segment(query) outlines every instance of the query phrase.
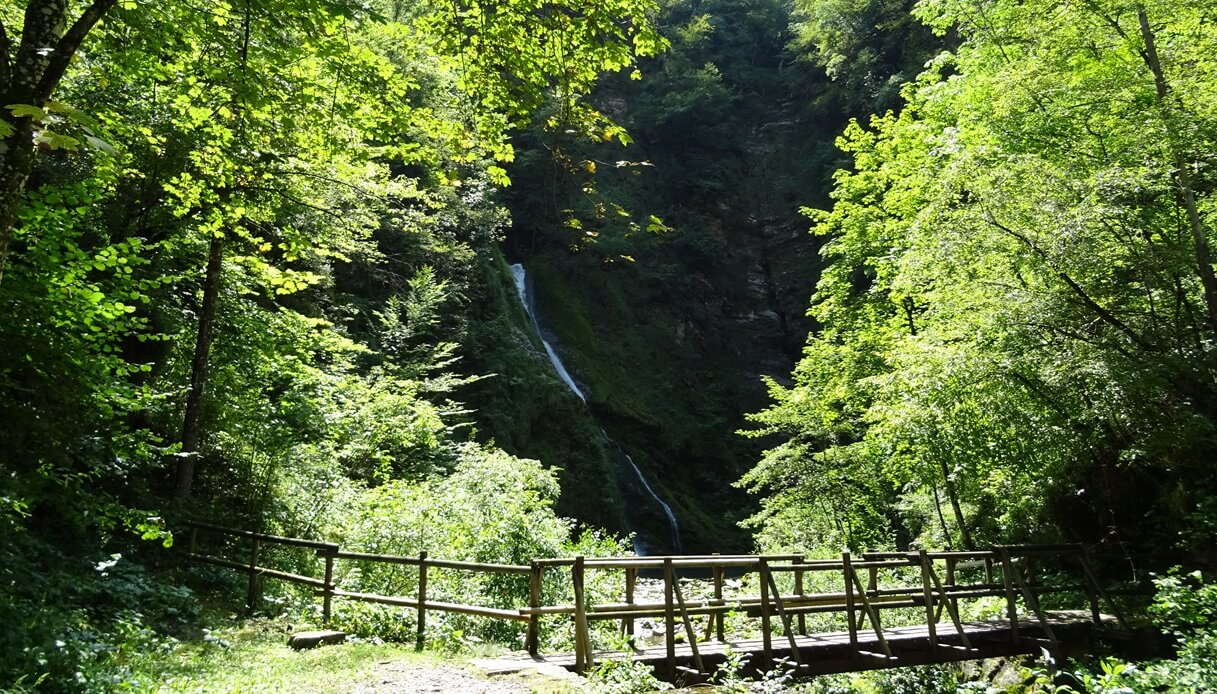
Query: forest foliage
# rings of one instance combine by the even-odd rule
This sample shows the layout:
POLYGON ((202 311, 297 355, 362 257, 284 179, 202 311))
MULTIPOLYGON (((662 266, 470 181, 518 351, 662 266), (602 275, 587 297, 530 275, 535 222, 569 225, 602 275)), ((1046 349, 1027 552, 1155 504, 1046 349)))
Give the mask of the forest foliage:
POLYGON ((1208 3, 1186 2, 921 2, 914 13, 938 32, 957 32, 958 48, 940 53, 904 91, 904 108, 849 125, 838 143, 854 160, 836 175, 831 209, 808 209, 829 260, 810 310, 818 325, 789 386, 769 384, 775 405, 754 416, 756 433, 782 436, 744 483, 769 491, 759 523, 767 544, 812 547, 823 545, 965 547, 1039 537, 1096 543, 1123 553, 1196 563, 1211 561, 1215 481, 1210 460, 1215 435, 1214 287, 1210 241, 1215 217, 1213 161, 1217 35, 1208 3))
POLYGON ((553 514, 554 481, 540 466, 474 443, 457 388, 483 376, 461 369, 459 348, 506 218, 493 198, 515 153, 509 138, 544 104, 551 113, 549 125, 599 139, 623 136, 621 129, 583 100, 600 74, 624 70, 664 47, 647 0, 435 3, 260 0, 199 3, 29 0, 0 8, 0 138, 0 267, 0 523, 5 593, 0 618, 14 627, 0 636, 0 681, 72 690, 106 686, 89 664, 118 656, 106 644, 129 629, 186 627, 197 607, 138 568, 170 560, 150 548, 169 545, 184 518, 208 516, 234 525, 311 536, 334 534, 371 543, 377 527, 357 524, 397 495, 399 505, 440 485, 459 485, 475 508, 529 508, 512 519, 538 532, 534 541, 498 552, 481 545, 502 528, 489 524, 427 540, 431 552, 503 560, 518 552, 556 553, 572 528, 553 514), (467 488, 478 465, 497 465, 493 478, 519 486, 467 488))
MULTIPOLYGON (((186 572, 164 548, 191 516, 277 533, 332 539, 368 551, 514 563, 542 556, 620 552, 621 542, 560 516, 621 529, 598 416, 626 443, 699 537, 747 541, 721 529, 748 513, 731 479, 759 493, 761 511, 750 522, 760 546, 818 552, 872 546, 966 547, 1036 539, 1086 541, 1162 566, 1212 567, 1217 485, 1210 461, 1217 425, 1217 286, 1209 244, 1217 211, 1217 22, 1202 0, 921 0, 670 0, 531 0, 9 1, 0 6, 0 576, 0 686, 103 691, 124 682, 123 659, 198 624, 198 596, 166 579, 186 572), (551 375, 512 291, 500 241, 540 262, 530 268, 592 405, 585 409, 551 375), (771 406, 752 415, 754 441, 732 440, 741 409, 760 402, 755 374, 767 372, 771 406), (817 238, 807 239, 792 211, 803 203, 817 238), (784 366, 812 331, 789 380, 784 366), (532 448, 548 465, 506 453, 532 448)), ((1160 579, 1159 616, 1178 633, 1185 665, 1211 657, 1212 589, 1176 576, 1160 579)), ((455 618, 431 624, 442 641, 519 638, 518 631, 455 618)), ((522 586, 436 582, 439 597, 510 602, 522 586)), ((389 636, 411 625, 381 611, 352 609, 341 616, 354 632, 389 636)), ((392 592, 404 577, 370 571, 340 577, 353 589, 392 592)), ((230 587, 219 574, 193 571, 189 580, 220 592, 230 587)), ((1144 675, 1163 683, 1189 674, 1165 669, 1144 675)))

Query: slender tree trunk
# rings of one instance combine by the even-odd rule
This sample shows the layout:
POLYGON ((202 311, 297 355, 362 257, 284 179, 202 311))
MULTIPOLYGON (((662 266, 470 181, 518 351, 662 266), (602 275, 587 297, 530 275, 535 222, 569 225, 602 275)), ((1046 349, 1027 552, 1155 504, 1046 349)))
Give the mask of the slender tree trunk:
POLYGON ((1217 331, 1217 277, 1214 273, 1212 254, 1198 209, 1194 188, 1188 168, 1188 163, 1183 154, 1172 119, 1170 99, 1170 88, 1164 73, 1156 46, 1156 41, 1145 8, 1139 6, 1137 13, 1141 35, 1146 48, 1141 56, 1154 77, 1157 96, 1167 132, 1168 145, 1173 159, 1173 173, 1187 217, 1193 241, 1195 258, 1202 285, 1210 330, 1217 331))
POLYGON ((0 22, 0 109, 0 115, 14 130, 0 141, 0 281, 7 265, 17 213, 34 162, 33 135, 35 124, 29 116, 16 117, 7 107, 16 104, 44 107, 51 97, 83 40, 117 0, 94 0, 70 27, 67 27, 69 0, 29 0, 25 11, 20 44, 14 49, 6 28, 0 22))
POLYGON ((223 237, 213 235, 211 239, 198 327, 182 433, 182 446, 175 473, 174 498, 181 500, 190 496, 194 478, 201 431, 201 417, 209 371, 210 350, 214 334, 214 324, 220 289, 223 254, 223 237))
POLYGON ((944 539, 947 544, 948 550, 951 546, 951 539, 949 529, 943 513, 940 494, 936 482, 931 481, 930 486, 933 496, 936 514, 942 530, 944 539))
POLYGON ((974 547, 962 509, 957 490, 953 482, 945 458, 939 455, 940 469, 943 476, 945 489, 952 508, 961 537, 961 541, 965 550, 972 551, 974 547))

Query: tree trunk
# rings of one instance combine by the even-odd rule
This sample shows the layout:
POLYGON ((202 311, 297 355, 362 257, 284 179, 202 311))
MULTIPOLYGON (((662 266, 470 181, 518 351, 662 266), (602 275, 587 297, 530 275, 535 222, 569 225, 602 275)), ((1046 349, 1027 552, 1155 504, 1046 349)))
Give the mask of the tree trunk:
POLYGON ((946 493, 950 502, 961 537, 961 541, 965 550, 972 551, 974 547, 970 533, 967 527, 966 522, 959 499, 958 492, 952 479, 944 456, 939 456, 940 467, 944 480, 946 493))
POLYGON ((181 500, 190 497, 194 477, 201 430, 201 417, 209 371, 210 350, 214 334, 214 324, 220 289, 223 254, 223 237, 213 235, 211 239, 198 327, 189 388, 186 404, 182 434, 182 446, 175 473, 174 498, 181 500))
MULTIPOLYGON (((30 0, 26 7, 20 44, 15 53, 6 28, 0 22, 0 107, 20 104, 43 108, 50 99, 83 40, 117 0, 95 0, 66 31, 69 5, 68 0, 30 0)), ((35 124, 29 116, 17 117, 6 109, 0 115, 14 130, 0 141, 0 281, 9 256, 17 210, 33 165, 33 135, 35 124)))
POLYGON ((930 481, 930 487, 932 492, 936 514, 942 530, 944 541, 947 543, 946 548, 951 549, 951 539, 948 525, 942 510, 941 499, 936 482, 930 481))
POLYGON ((1144 7, 1138 7, 1137 14, 1141 35, 1146 48, 1141 55, 1154 77, 1157 96, 1167 134, 1168 144, 1173 160, 1173 176, 1179 190, 1179 195, 1185 209, 1193 241, 1195 259, 1199 276, 1201 280, 1210 330, 1217 331, 1217 277, 1214 273, 1212 254, 1198 209, 1194 188, 1172 119, 1169 96, 1170 92, 1156 47, 1156 41, 1144 7))

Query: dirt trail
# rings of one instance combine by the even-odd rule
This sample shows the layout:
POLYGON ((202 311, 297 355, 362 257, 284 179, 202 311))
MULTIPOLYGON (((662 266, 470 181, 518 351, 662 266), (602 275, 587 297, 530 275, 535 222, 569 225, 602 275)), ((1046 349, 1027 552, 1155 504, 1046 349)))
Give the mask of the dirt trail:
POLYGON ((352 694, 442 693, 483 694, 526 694, 530 692, 579 692, 578 679, 535 673, 506 676, 486 677, 479 674, 473 669, 446 665, 424 665, 404 662, 384 661, 376 665, 365 681, 357 684, 348 691, 352 694))

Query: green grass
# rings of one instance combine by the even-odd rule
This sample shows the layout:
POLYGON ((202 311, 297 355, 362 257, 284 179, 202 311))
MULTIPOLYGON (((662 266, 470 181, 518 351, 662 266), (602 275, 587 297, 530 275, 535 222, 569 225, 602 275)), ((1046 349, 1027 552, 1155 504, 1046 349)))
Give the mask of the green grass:
POLYGON ((438 653, 418 653, 400 644, 360 642, 295 651, 287 645, 288 625, 276 622, 251 621, 208 632, 205 638, 177 643, 169 652, 147 653, 135 657, 128 664, 131 670, 130 680, 118 690, 145 692, 319 692, 346 692, 355 684, 371 680, 376 666, 387 661, 420 665, 438 665, 442 659, 438 653))

